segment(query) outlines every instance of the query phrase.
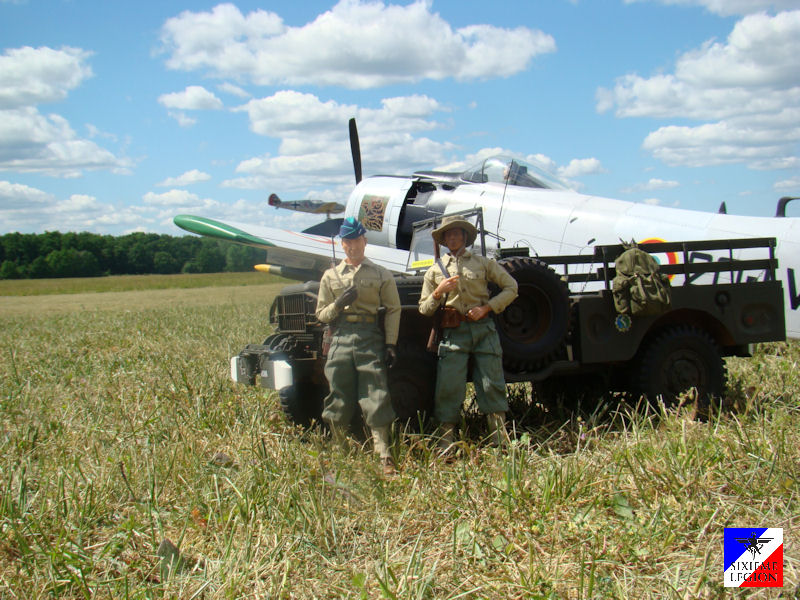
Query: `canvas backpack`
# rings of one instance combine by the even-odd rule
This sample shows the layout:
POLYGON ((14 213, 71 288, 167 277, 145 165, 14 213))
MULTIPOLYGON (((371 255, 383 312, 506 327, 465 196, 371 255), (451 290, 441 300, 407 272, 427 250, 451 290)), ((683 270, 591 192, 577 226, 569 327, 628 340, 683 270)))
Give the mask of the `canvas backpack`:
POLYGON ((671 300, 669 276, 659 272, 659 263, 647 252, 638 248, 634 242, 625 245, 626 249, 617 258, 615 262, 616 275, 613 280, 612 293, 615 307, 618 313, 639 316, 656 315, 664 312, 669 308, 671 300))

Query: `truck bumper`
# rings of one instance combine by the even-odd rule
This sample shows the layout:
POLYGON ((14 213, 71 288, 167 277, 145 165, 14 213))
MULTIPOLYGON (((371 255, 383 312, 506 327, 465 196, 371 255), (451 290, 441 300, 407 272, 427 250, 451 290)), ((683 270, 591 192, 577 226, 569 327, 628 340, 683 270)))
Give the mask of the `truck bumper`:
POLYGON ((247 356, 237 355, 230 358, 230 372, 232 381, 249 385, 258 385, 264 388, 278 390, 293 384, 292 366, 287 360, 279 359, 270 359, 262 357, 257 361, 251 361, 247 356))

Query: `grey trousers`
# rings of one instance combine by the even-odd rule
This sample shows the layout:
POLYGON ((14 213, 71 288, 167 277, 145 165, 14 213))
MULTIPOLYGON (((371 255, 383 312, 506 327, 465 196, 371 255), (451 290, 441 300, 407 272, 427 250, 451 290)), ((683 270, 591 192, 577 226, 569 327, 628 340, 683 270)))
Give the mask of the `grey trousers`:
POLYGON ((324 370, 331 391, 326 398, 322 418, 330 423, 342 426, 349 425, 357 405, 361 406, 366 424, 371 428, 378 428, 391 424, 396 417, 390 401, 386 368, 384 363, 385 341, 383 333, 375 323, 344 323, 338 326, 332 340, 324 370))

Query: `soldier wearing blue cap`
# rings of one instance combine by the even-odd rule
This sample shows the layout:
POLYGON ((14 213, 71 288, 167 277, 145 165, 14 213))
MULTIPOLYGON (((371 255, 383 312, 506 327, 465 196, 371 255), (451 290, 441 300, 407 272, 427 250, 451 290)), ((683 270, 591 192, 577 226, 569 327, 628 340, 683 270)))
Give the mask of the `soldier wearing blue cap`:
POLYGON ((366 231, 363 225, 353 217, 344 219, 340 229, 341 243, 346 256, 339 264, 327 270, 321 278, 316 313, 318 320, 331 325, 334 329, 324 371, 330 386, 330 394, 326 397, 323 418, 329 425, 335 437, 341 438, 352 419, 356 406, 360 405, 366 424, 371 428, 375 451, 380 455, 385 475, 395 474, 395 467, 390 451, 390 430, 395 416, 388 391, 387 370, 396 360, 396 345, 399 329, 401 305, 395 281, 391 273, 365 257, 366 231), (381 306, 385 308, 383 332, 379 327, 378 311, 381 306))

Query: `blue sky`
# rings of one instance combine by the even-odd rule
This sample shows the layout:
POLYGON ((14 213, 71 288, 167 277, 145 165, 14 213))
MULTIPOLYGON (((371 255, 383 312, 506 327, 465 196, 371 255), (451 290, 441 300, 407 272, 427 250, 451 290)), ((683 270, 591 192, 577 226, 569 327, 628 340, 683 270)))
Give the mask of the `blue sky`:
POLYGON ((347 133, 347 119, 358 119, 365 174, 408 174, 416 169, 461 168, 494 151, 510 152, 546 165, 582 193, 714 212, 723 200, 731 213, 771 216, 779 196, 800 194, 800 0, 568 0, 375 2, 362 0, 283 2, 121 2, 70 0, 0 0, 0 232, 86 231, 117 235, 137 231, 183 234, 171 223, 174 214, 189 213, 225 220, 292 228, 313 224, 315 217, 267 207, 266 198, 273 191, 285 199, 345 200, 354 183, 347 133))

